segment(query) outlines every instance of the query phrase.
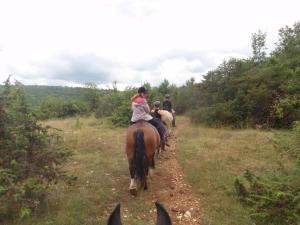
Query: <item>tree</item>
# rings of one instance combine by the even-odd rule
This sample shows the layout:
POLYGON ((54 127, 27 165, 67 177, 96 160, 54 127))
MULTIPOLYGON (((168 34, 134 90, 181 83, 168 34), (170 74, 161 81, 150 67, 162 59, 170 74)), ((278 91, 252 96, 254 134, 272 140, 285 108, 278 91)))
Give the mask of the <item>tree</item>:
POLYGON ((266 38, 266 33, 265 33, 260 30, 256 33, 253 33, 252 36, 252 44, 253 60, 255 63, 259 63, 263 62, 266 58, 266 38))
POLYGON ((164 79, 162 83, 159 85, 158 89, 159 93, 161 93, 163 95, 169 94, 170 90, 169 88, 170 84, 170 82, 166 79, 164 79))
MULTIPOLYGON (((99 91, 96 84, 94 83, 88 83, 85 85, 84 94, 84 99, 87 101, 89 105, 90 111, 94 112, 97 108, 98 103, 99 99, 99 91)), ((115 84, 116 86, 116 83, 115 84)))

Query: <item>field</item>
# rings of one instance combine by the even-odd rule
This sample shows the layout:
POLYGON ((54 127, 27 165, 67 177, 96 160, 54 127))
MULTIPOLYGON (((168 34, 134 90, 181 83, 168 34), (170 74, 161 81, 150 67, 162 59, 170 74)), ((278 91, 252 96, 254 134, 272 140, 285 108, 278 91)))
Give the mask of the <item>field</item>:
POLYGON ((285 154, 275 149, 273 144, 274 132, 249 129, 241 130, 207 128, 189 125, 180 133, 179 142, 179 146, 177 147, 178 159, 181 163, 187 180, 192 186, 195 193, 201 199, 201 203, 203 207, 203 217, 202 215, 203 224, 212 225, 250 225, 254 223, 250 221, 247 210, 238 203, 233 195, 233 187, 234 181, 237 176, 242 176, 247 169, 258 175, 267 176, 271 175, 273 171, 281 170, 287 172, 295 166, 295 161, 285 154))
POLYGON ((130 225, 147 225, 154 224, 155 218, 154 202, 158 200, 162 202, 170 213, 175 224, 231 225, 252 224, 247 215, 247 211, 240 205, 232 194, 235 176, 241 176, 246 168, 260 174, 267 174, 278 168, 289 170, 294 164, 293 160, 275 150, 272 143, 273 133, 256 130, 239 130, 206 128, 191 125, 188 119, 184 117, 178 118, 178 127, 175 131, 171 141, 172 147, 160 156, 157 162, 157 169, 154 176, 150 181, 149 191, 140 193, 138 197, 133 197, 128 194, 129 176, 127 161, 124 151, 125 135, 125 129, 113 127, 107 120, 89 118, 72 118, 46 121, 45 124, 61 129, 65 144, 68 148, 74 151, 74 155, 64 168, 78 178, 75 184, 70 186, 62 183, 52 187, 43 212, 23 221, 16 221, 8 225, 80 225, 106 224, 108 216, 116 204, 121 201, 123 223, 130 225), (186 218, 182 215, 189 210, 192 218, 186 218))

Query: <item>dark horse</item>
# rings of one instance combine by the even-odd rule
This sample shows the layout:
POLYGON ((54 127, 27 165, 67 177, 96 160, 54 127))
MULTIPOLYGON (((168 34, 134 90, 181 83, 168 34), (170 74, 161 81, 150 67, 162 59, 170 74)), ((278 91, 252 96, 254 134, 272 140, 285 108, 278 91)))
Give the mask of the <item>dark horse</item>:
POLYGON ((136 195, 138 190, 138 185, 141 188, 147 189, 147 177, 150 169, 150 176, 155 166, 154 160, 155 152, 159 151, 160 145, 160 137, 158 132, 154 126, 147 122, 143 121, 139 121, 129 127, 127 131, 126 151, 129 164, 129 168, 131 179, 129 190, 131 194, 136 195), (138 180, 139 185, 136 184, 138 180))
MULTIPOLYGON (((163 206, 163 205, 157 202, 154 204, 156 205, 157 213, 157 218, 156 225, 172 225, 171 219, 168 213, 164 207, 163 206)), ((120 211, 120 204, 118 204, 110 216, 107 224, 110 225, 122 225, 120 211)))

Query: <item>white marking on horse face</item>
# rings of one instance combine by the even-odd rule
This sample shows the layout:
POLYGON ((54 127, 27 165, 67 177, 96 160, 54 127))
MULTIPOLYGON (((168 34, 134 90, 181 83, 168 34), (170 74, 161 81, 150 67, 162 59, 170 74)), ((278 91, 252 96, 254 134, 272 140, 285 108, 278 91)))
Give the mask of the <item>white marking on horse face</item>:
POLYGON ((131 179, 129 189, 136 189, 136 184, 135 179, 131 179))

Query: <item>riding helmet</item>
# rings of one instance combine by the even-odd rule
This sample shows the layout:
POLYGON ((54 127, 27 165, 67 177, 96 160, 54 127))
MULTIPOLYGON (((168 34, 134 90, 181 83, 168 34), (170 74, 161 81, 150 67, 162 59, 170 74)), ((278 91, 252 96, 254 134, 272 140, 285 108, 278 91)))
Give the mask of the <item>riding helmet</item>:
POLYGON ((138 91, 139 94, 144 93, 144 94, 148 93, 148 90, 143 86, 139 88, 138 91))
POLYGON ((156 107, 160 107, 160 101, 155 101, 153 105, 156 107))

